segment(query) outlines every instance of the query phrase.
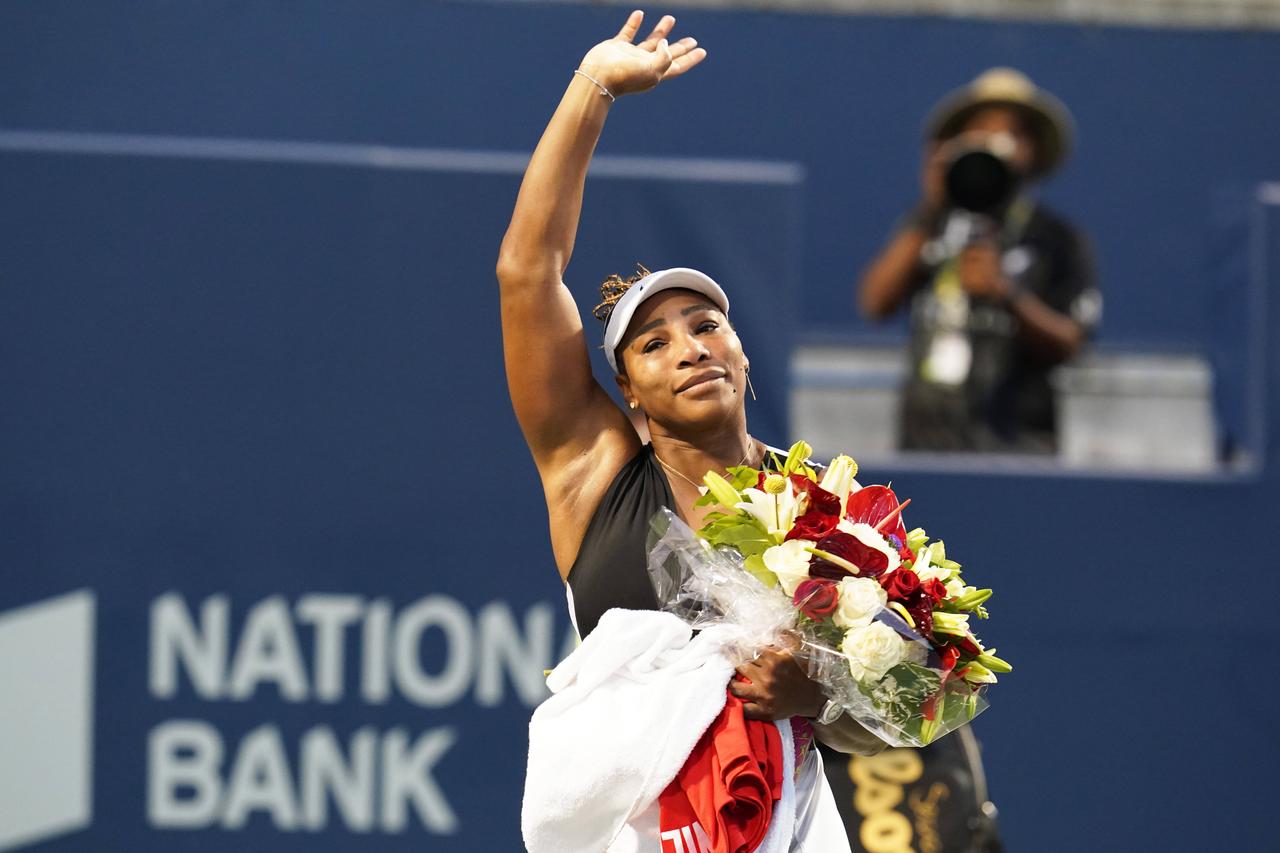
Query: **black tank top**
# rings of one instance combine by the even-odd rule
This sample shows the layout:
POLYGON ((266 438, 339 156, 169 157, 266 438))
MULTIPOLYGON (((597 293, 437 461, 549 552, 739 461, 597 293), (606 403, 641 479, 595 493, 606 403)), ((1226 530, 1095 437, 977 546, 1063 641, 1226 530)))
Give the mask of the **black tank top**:
POLYGON ((653 452, 652 445, 646 444, 617 474, 592 516, 567 580, 571 592, 576 624, 580 635, 584 637, 594 628, 604 612, 613 607, 653 611, 659 607, 648 576, 646 550, 650 519, 663 507, 675 509, 675 501, 668 481, 653 452))
MULTIPOLYGON (((592 517, 567 578, 577 627, 583 638, 594 628, 606 610, 616 607, 641 610, 653 610, 659 607, 647 570, 647 544, 652 517, 662 508, 676 509, 669 481, 650 444, 646 444, 616 475, 592 517)), ((772 469, 787 453, 767 445, 764 465, 772 469)))

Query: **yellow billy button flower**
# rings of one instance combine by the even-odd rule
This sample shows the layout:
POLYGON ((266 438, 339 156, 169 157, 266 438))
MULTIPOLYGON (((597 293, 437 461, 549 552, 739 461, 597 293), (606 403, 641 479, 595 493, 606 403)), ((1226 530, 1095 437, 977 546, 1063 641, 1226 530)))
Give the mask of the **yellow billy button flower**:
POLYGON ((787 490, 787 480, 783 476, 776 474, 770 474, 765 479, 763 486, 766 493, 773 495, 779 495, 787 490))

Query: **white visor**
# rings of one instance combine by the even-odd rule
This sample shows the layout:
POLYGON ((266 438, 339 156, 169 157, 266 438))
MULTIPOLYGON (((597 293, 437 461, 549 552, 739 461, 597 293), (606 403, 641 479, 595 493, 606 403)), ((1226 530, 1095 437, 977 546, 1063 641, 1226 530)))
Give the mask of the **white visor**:
POLYGON ((603 346, 607 361, 616 374, 620 372, 617 362, 616 351, 626 333, 635 312, 642 302, 659 292, 671 289, 687 289, 705 296, 724 313, 728 314, 729 302, 725 293, 715 281, 705 274, 690 268, 672 268, 651 273, 634 283, 615 304, 605 328, 603 346))

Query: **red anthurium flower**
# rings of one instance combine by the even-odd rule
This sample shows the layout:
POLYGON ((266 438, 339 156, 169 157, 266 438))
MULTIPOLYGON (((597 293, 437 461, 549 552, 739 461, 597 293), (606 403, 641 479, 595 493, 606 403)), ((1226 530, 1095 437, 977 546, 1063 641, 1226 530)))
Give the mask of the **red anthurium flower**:
POLYGON ((827 551, 858 567, 860 576, 876 578, 883 574, 888 568, 888 558, 882 552, 863 543, 855 537, 842 531, 836 530, 817 542, 817 547, 821 550, 827 551))
POLYGON ((797 494, 804 493, 808 495, 809 501, 809 510, 816 510, 824 514, 839 516, 840 510, 840 501, 839 497, 823 489, 815 482, 802 475, 794 474, 789 478, 797 494))
MULTIPOLYGON (((875 527, 900 506, 894 491, 884 486, 869 485, 850 495, 846 510, 846 518, 855 523, 865 523, 875 527)), ((881 533, 896 536, 901 543, 905 543, 906 529, 900 513, 881 533)))
POLYGON ((921 586, 919 578, 914 571, 900 568, 880 577, 880 583, 885 590, 890 600, 905 602, 910 600, 920 590, 921 586))
POLYGON ((811 578, 825 579, 837 582, 843 578, 854 577, 854 575, 844 568, 824 559, 814 556, 811 560, 809 566, 809 574, 811 578))
POLYGON ((796 588, 793 600, 802 613, 815 621, 825 618, 834 612, 839 604, 839 589, 834 581, 823 579, 810 579, 801 582, 796 588))

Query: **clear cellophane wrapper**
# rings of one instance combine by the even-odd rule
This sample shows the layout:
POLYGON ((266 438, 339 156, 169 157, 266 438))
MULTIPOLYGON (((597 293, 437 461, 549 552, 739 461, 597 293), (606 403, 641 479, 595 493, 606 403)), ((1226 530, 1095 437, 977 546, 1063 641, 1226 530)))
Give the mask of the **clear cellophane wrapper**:
POLYGON ((849 659, 839 648, 839 630, 806 618, 779 587, 769 587, 745 568, 743 556, 731 548, 713 548, 670 510, 662 509, 651 520, 647 567, 660 608, 679 617, 697 631, 715 626, 725 639, 725 654, 737 665, 752 659, 765 647, 791 648, 812 679, 857 722, 891 746, 923 746, 968 722, 988 706, 982 688, 975 689, 961 678, 947 677, 937 652, 897 614, 885 608, 874 618, 897 631, 907 646, 903 661, 879 677, 854 678, 849 659))

